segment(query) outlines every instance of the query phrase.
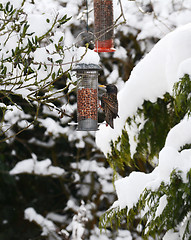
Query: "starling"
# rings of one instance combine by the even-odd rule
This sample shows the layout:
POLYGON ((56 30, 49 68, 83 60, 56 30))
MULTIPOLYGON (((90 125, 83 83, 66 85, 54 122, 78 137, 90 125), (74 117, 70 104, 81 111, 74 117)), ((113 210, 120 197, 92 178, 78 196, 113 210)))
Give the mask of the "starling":
POLYGON ((104 93, 101 97, 101 106, 103 109, 105 116, 106 123, 112 128, 114 128, 113 121, 116 117, 120 117, 118 115, 118 107, 117 92, 117 88, 116 86, 112 84, 109 84, 105 86, 104 85, 100 85, 98 86, 106 88, 106 93, 104 93))

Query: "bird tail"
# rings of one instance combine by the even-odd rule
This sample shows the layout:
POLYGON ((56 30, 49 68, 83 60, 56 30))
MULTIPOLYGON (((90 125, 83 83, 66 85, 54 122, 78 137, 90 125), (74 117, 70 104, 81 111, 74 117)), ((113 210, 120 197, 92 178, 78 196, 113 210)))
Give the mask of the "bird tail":
POLYGON ((110 127, 114 129, 113 120, 112 116, 108 115, 110 116, 108 116, 105 118, 106 122, 110 127))

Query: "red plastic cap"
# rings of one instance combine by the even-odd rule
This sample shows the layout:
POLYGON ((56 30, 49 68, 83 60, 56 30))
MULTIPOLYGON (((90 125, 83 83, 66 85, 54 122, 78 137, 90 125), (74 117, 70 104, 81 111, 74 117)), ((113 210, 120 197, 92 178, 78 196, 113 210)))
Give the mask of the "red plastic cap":
POLYGON ((110 40, 99 41, 99 40, 95 42, 95 46, 94 51, 97 52, 114 52, 116 50, 113 46, 113 39, 108 39, 110 40))

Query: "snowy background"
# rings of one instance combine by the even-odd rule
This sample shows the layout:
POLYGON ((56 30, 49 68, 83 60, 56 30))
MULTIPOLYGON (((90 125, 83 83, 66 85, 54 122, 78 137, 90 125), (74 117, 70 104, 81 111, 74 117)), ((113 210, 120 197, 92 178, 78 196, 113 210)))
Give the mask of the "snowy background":
MULTIPOLYGON (((125 126, 129 134, 131 155, 135 153, 136 143, 133 136, 137 134, 138 128, 130 128, 126 122, 127 118, 133 116, 146 99, 153 102, 167 92, 172 94, 173 84, 179 80, 185 73, 190 74, 191 51, 191 5, 190 1, 174 1, 140 0, 134 1, 120 0, 114 0, 115 46, 116 50, 113 54, 107 53, 96 54, 93 50, 85 48, 85 43, 93 41, 93 1, 88 1, 88 17, 89 33, 87 33, 87 10, 86 1, 81 0, 75 1, 37 0, 24 2, 20 1, 9 1, 17 9, 23 8, 23 12, 16 16, 11 12, 10 5, 6 6, 8 14, 0 10, 0 22, 2 27, 6 21, 10 23, 1 28, 0 36, 1 76, 3 81, 0 87, 2 97, 0 105, 2 110, 0 154, 1 168, 0 200, 1 210, 1 226, 2 230, 0 235, 2 239, 82 239, 113 239, 122 240, 141 239, 139 229, 131 232, 125 229, 117 231, 109 229, 100 233, 98 226, 99 217, 111 206, 130 209, 137 201, 144 188, 156 189, 163 180, 168 183, 170 174, 174 168, 182 171, 182 177, 186 180, 185 175, 191 166, 189 162, 191 155, 190 150, 179 151, 182 146, 191 141, 188 129, 190 129, 190 120, 187 116, 168 133, 164 147, 159 153, 159 157, 156 161, 157 167, 150 173, 133 172, 125 177, 119 175, 114 187, 112 183, 113 172, 106 160, 107 154, 111 152, 110 141, 117 140, 125 126), (119 117, 114 122, 115 130, 101 124, 98 132, 77 132, 72 124, 76 123, 76 76, 70 71, 77 61, 99 63, 103 69, 99 77, 99 83, 114 83, 118 87, 119 117), (32 59, 30 74, 25 72, 25 63, 32 59), (62 25, 58 23, 66 15, 72 18, 62 25), (21 51, 20 58, 28 60, 25 62, 17 58, 16 50, 21 51), (35 45, 35 49, 28 49, 29 41, 35 45), (60 118, 58 108, 67 114, 60 118), (35 36, 44 40, 35 44, 35 36), (39 99, 45 102, 39 106, 39 99), (24 127, 26 130, 17 135, 24 127), (25 30, 29 34, 24 36, 25 30), (26 19, 28 25, 26 29, 26 19)), ((160 203, 157 214, 160 215, 165 206, 166 202, 165 196, 160 203)), ((170 239, 175 233, 169 231, 163 239, 170 239)), ((103 114, 100 110, 99 121, 103 122, 103 114)), ((1 4, 6 5, 7 1, 3 0, 1 4)))

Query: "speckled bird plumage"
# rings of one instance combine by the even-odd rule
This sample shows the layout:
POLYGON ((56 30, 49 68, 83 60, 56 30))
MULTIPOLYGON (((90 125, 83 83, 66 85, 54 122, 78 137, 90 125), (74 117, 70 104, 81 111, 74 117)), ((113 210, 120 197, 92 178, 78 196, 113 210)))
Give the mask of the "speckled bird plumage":
POLYGON ((108 125, 110 125, 111 128, 114 128, 113 121, 116 117, 120 117, 118 115, 118 107, 117 92, 117 88, 116 86, 112 84, 108 84, 107 86, 106 84, 106 90, 107 92, 102 95, 101 100, 101 106, 103 109, 105 116, 105 120, 108 125))

